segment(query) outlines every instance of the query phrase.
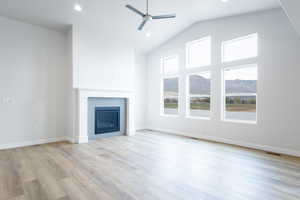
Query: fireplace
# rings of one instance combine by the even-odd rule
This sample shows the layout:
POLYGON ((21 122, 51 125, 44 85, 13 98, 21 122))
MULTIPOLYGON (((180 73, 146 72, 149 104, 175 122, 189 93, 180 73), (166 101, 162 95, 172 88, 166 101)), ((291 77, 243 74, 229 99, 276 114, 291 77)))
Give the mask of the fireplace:
POLYGON ((116 132, 120 131, 120 107, 96 107, 95 110, 95 133, 96 135, 101 134, 116 132))
POLYGON ((115 136, 127 135, 128 136, 135 135, 135 126, 134 122, 135 116, 134 107, 135 101, 134 92, 130 91, 105 90, 89 89, 78 89, 76 94, 78 103, 77 112, 78 114, 76 120, 78 123, 76 127, 74 137, 70 138, 71 141, 75 143, 86 143, 90 140, 92 140, 115 136), (95 107, 120 107, 120 131, 116 132, 101 134, 95 134, 95 107))

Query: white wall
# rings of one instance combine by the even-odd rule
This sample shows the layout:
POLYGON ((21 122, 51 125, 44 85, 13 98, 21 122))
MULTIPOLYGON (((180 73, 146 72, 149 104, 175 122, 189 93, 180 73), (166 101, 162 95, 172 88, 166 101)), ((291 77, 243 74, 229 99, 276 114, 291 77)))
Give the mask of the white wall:
POLYGON ((137 53, 135 56, 135 88, 136 98, 135 105, 136 103, 135 114, 135 125, 137 130, 145 129, 146 127, 146 120, 145 122, 147 103, 146 105, 147 99, 147 63, 146 56, 137 53))
POLYGON ((161 130, 196 137, 243 145, 282 153, 300 155, 300 139, 299 116, 300 108, 299 103, 300 95, 298 87, 299 87, 300 62, 299 58, 300 46, 300 38, 292 27, 288 19, 281 9, 277 9, 269 11, 203 22, 197 23, 165 44, 148 55, 148 98, 147 127, 156 130, 161 130), (184 69, 185 59, 185 43, 189 41, 203 37, 211 34, 213 41, 213 65, 211 68, 213 74, 212 89, 213 98, 212 119, 208 121, 204 120, 190 119, 185 118, 185 90, 186 84, 185 76, 181 73, 180 80, 180 101, 182 109, 179 118, 160 116, 160 60, 161 56, 165 56, 178 54, 180 58, 180 66, 182 71, 184 69), (256 32, 259 34, 259 49, 260 55, 258 59, 258 63, 259 67, 258 72, 259 76, 258 85, 258 125, 224 122, 220 121, 221 115, 221 70, 220 66, 221 48, 221 41, 228 40, 256 32))
POLYGON ((112 36, 97 32, 96 29, 81 24, 74 26, 73 32, 74 52, 74 65, 73 84, 74 88, 93 89, 117 90, 134 91, 134 47, 124 41, 112 36))
POLYGON ((67 60, 67 43, 67 38, 65 34, 60 33, 39 27, 0 17, 0 28, 1 32, 0 41, 0 123, 1 130, 0 148, 43 142, 64 138, 68 128, 66 124, 68 116, 65 111, 68 86, 67 82, 70 78, 67 60))

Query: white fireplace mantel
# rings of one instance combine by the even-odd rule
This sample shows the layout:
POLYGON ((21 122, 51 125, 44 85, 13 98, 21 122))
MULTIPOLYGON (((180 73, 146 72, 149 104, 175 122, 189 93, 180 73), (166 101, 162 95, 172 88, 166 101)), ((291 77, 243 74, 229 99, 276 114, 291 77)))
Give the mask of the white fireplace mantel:
POLYGON ((92 97, 107 98, 122 98, 126 99, 126 111, 127 109, 126 116, 126 135, 131 136, 135 134, 135 126, 134 122, 135 116, 134 108, 135 100, 134 92, 130 91, 103 90, 87 89, 77 89, 77 101, 76 105, 77 109, 76 116, 77 116, 75 121, 76 127, 74 136, 73 141, 76 143, 88 143, 88 98, 92 97))

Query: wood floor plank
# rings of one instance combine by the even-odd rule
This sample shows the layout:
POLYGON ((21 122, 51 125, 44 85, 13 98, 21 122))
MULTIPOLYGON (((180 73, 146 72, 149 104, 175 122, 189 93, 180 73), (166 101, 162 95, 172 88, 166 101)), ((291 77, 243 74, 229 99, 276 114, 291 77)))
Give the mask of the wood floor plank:
POLYGON ((49 164, 49 159, 50 159, 44 152, 44 147, 34 147, 36 148, 27 149, 26 152, 31 160, 32 161, 32 165, 34 169, 34 173, 37 179, 36 179, 43 190, 46 193, 47 199, 51 200, 55 200, 63 197, 67 195, 66 194, 62 189, 58 181, 66 176, 61 177, 55 173, 58 170, 55 168, 53 168, 53 164, 49 164))
POLYGON ((63 197, 57 200, 71 200, 68 196, 64 196, 66 197, 63 197))
POLYGON ((11 150, 13 154, 12 158, 18 167, 17 168, 19 174, 22 182, 26 182, 35 180, 36 178, 35 174, 34 173, 34 169, 31 162, 30 158, 26 155, 24 149, 26 148, 19 148, 17 149, 11 150))
POLYGON ((24 183, 24 188, 26 197, 31 200, 48 200, 47 194, 46 193, 41 186, 41 184, 36 180, 28 182, 25 185, 24 183))
POLYGON ((0 200, 5 200, 11 198, 17 197, 23 195, 24 192, 22 186, 21 180, 18 172, 16 168, 16 165, 13 161, 11 155, 12 151, 10 150, 3 150, 1 151, 0 152, 0 200))
POLYGON ((21 195, 23 196, 19 196, 11 199, 9 200, 28 200, 28 197, 27 199, 25 195, 21 195))

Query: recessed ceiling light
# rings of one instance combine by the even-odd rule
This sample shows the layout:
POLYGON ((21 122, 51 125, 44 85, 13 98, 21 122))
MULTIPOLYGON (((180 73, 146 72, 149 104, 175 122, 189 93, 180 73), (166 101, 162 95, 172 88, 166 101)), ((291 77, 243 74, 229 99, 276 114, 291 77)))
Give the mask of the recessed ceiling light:
POLYGON ((151 32, 147 32, 146 35, 146 37, 150 37, 151 36, 151 32))
POLYGON ((230 0, 220 0, 224 3, 225 3, 229 1, 230 0))
POLYGON ((75 4, 74 6, 74 10, 78 12, 81 12, 82 10, 82 6, 78 4, 75 4))

